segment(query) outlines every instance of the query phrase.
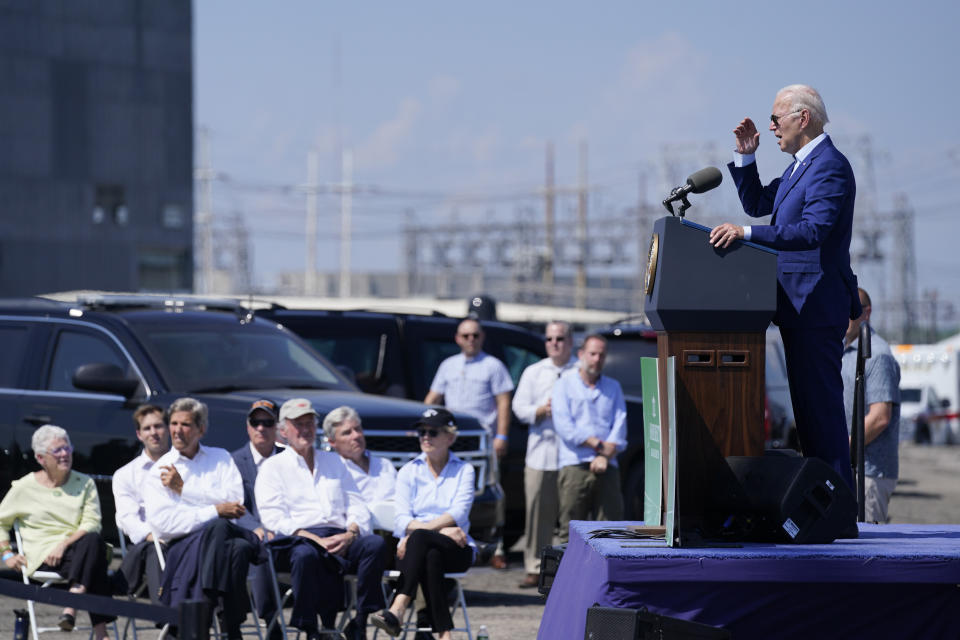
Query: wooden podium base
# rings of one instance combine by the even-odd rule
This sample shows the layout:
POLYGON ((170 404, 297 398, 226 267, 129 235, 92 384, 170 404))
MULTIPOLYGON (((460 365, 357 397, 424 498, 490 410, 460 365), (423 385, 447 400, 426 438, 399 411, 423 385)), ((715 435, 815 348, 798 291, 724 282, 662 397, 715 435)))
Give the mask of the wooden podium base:
POLYGON ((726 456, 761 456, 764 448, 765 332, 659 332, 658 336, 658 362, 661 398, 667 398, 666 369, 669 356, 675 357, 676 442, 668 445, 676 448, 676 475, 677 491, 675 509, 680 532, 697 531, 702 536, 710 525, 708 521, 712 497, 735 478, 725 460, 726 456))

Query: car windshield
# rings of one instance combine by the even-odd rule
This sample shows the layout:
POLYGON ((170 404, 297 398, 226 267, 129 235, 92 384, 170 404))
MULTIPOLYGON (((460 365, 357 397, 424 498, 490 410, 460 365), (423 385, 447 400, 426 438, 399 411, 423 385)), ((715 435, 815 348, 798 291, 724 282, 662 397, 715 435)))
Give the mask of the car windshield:
POLYGON ((288 388, 351 389, 350 384, 327 363, 284 332, 258 325, 237 323, 229 325, 155 326, 144 327, 138 332, 146 347, 153 355, 161 374, 171 390, 199 393, 248 389, 288 388))
POLYGON ((640 362, 640 357, 657 357, 657 345, 655 340, 610 339, 608 343, 608 353, 604 367, 603 374, 615 379, 621 384, 624 394, 642 397, 642 386, 640 362))

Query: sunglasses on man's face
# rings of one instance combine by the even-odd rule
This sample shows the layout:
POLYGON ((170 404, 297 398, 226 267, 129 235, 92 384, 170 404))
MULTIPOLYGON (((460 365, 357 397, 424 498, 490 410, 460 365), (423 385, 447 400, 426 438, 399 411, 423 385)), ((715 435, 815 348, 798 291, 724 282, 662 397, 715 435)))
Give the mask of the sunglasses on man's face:
POLYGON ((565 342, 565 336, 547 336, 544 341, 548 343, 553 342, 561 343, 565 342))
POLYGON ((271 428, 276 426, 276 421, 272 419, 251 419, 249 422, 251 426, 255 428, 262 426, 267 428, 271 428))
POLYGON ((423 438, 427 436, 434 438, 438 436, 440 432, 437 428, 425 428, 417 430, 418 438, 423 438))
POLYGON ((479 339, 480 337, 480 333, 461 333, 458 335, 462 338, 467 339, 479 339))

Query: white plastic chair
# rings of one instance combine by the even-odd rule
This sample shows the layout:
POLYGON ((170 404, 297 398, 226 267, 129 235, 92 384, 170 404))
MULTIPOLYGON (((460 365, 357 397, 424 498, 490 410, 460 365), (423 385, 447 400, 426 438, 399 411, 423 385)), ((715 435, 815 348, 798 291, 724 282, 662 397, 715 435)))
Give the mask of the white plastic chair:
MULTIPOLYGON (((444 578, 451 580, 455 583, 455 598, 450 610, 452 620, 459 608, 465 621, 462 627, 454 627, 451 632, 466 633, 468 640, 473 639, 463 588, 460 580, 466 576, 466 572, 444 573, 444 578)), ((431 627, 421 628, 417 627, 414 617, 415 612, 412 601, 402 625, 401 640, 405 639, 408 633, 426 632, 431 633, 431 627)), ((401 572, 396 570, 384 571, 384 580, 392 582, 400 578, 401 572)), ((380 630, 378 627, 373 636, 375 640, 380 630)))
MULTIPOLYGON (((29 585, 32 580, 40 584, 41 588, 45 588, 55 585, 66 585, 69 581, 56 571, 37 570, 29 577, 25 566, 21 572, 23 583, 29 585)), ((52 631, 63 632, 59 627, 38 627, 34 601, 27 599, 27 606, 33 640, 39 640, 39 634, 52 631)), ((23 554, 24 549, 19 520, 15 520, 13 526, 18 553, 23 554)), ((112 624, 115 637, 119 637, 119 631, 115 621, 112 624)), ((93 638, 93 630, 91 626, 89 636, 93 638)), ((80 630, 80 626, 74 629, 80 630)))

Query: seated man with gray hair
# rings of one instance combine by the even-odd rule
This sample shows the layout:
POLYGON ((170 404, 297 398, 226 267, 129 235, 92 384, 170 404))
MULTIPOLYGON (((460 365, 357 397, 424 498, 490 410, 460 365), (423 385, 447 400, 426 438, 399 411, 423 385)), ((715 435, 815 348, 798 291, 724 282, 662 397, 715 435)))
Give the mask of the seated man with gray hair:
MULTIPOLYGON (((392 503, 394 495, 397 473, 390 461, 378 456, 372 455, 367 451, 365 437, 360 417, 354 408, 347 406, 340 406, 329 412, 323 420, 324 433, 333 450, 340 455, 341 461, 355 482, 368 507, 382 503, 392 503)), ((392 529, 392 523, 384 523, 386 531, 392 529)))
POLYGON ((214 608, 221 603, 222 622, 228 638, 233 640, 241 638, 240 626, 246 617, 248 606, 245 583, 250 562, 259 562, 260 541, 255 534, 231 522, 245 514, 242 479, 230 453, 223 449, 201 445, 200 440, 207 430, 208 412, 206 405, 192 398, 179 398, 168 409, 172 449, 157 460, 149 472, 143 488, 147 520, 155 534, 168 548, 160 599, 166 606, 175 606, 185 600, 204 599, 214 608))

